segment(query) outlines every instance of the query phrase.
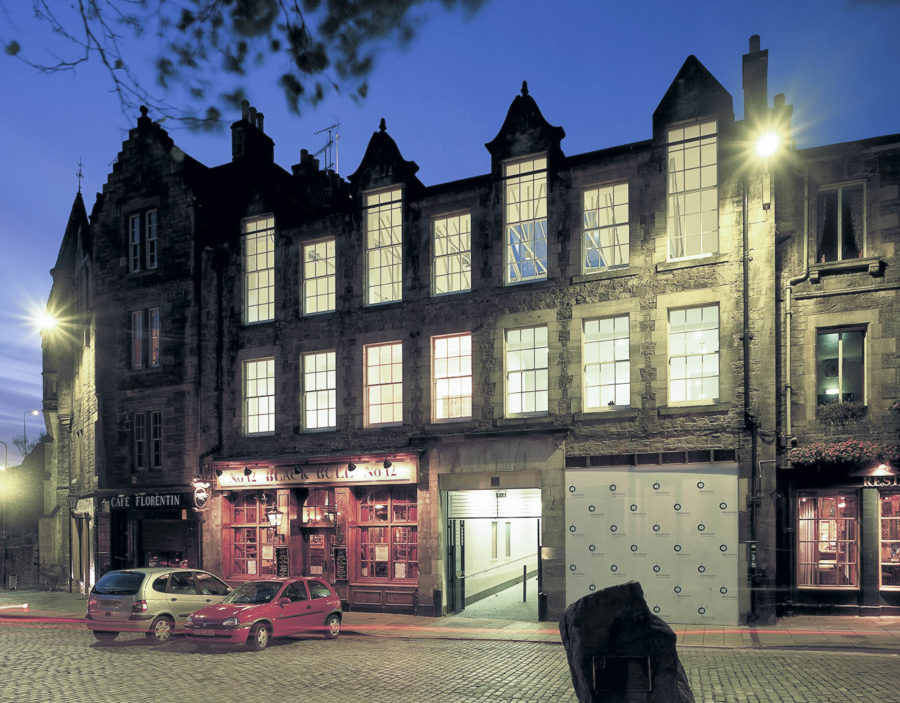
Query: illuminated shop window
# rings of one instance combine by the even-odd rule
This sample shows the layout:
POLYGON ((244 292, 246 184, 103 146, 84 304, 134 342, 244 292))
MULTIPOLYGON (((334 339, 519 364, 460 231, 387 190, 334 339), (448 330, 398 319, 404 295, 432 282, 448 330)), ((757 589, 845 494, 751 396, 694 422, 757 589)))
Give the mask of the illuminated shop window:
POLYGON ((864 383, 864 351, 865 329, 818 331, 816 343, 816 366, 817 404, 821 405, 838 402, 865 402, 864 383))
POLYGON ((466 334, 432 337, 432 348, 434 421, 472 417, 472 373, 471 334, 466 334))
POLYGON ((900 590, 900 493, 892 493, 882 493, 880 497, 880 569, 881 585, 882 589, 900 590))
POLYGON ((854 259, 864 256, 866 227, 865 210, 865 191, 863 183, 836 187, 819 193, 817 200, 816 220, 817 224, 817 261, 821 263, 854 259))
POLYGON ((629 319, 628 315, 611 318, 584 320, 583 352, 584 370, 583 374, 584 386, 584 411, 604 410, 614 407, 624 407, 630 405, 629 319))
POLYGON ((549 411, 549 364, 548 327, 542 326, 506 330, 506 415, 511 416, 549 411))
POLYGON ((411 487, 374 488, 359 502, 359 563, 360 577, 364 579, 405 580, 416 580, 419 573, 417 527, 417 508, 416 489, 411 487))
POLYGON ((244 293, 243 320, 244 324, 253 324, 274 319, 274 297, 275 287, 274 272, 275 250, 275 231, 274 218, 270 216, 262 217, 242 221, 243 269, 244 293))
POLYGON ((669 404, 714 402, 719 396, 719 310, 717 305, 669 310, 669 404))
POLYGON ((398 189, 365 194, 366 278, 366 304, 371 305, 399 301, 402 295, 402 190, 398 189))
POLYGON ((516 283, 546 279, 548 272, 547 201, 547 157, 539 157, 504 163, 503 168, 505 201, 505 246, 506 252, 505 283, 516 283))
POLYGON ((275 537, 266 514, 269 505, 259 493, 247 491, 238 493, 233 503, 231 532, 232 544, 232 576, 239 576, 276 575, 276 563, 274 551, 275 537))
POLYGON ((466 214, 435 218, 433 225, 433 244, 434 248, 433 275, 433 295, 440 295, 471 290, 471 216, 466 214))
POLYGON ((856 495, 819 493, 813 494, 800 493, 798 500, 798 553, 797 586, 803 588, 858 587, 859 556, 858 551, 858 504, 856 495))
POLYGON ((716 121, 709 121, 668 130, 668 163, 667 186, 668 260, 707 256, 719 251, 718 227, 717 148, 716 121))
POLYGON ((582 273, 589 274, 607 269, 628 266, 629 260, 628 183, 622 183, 613 185, 588 189, 584 191, 583 198, 582 273))
POLYGON ((335 310, 336 298, 335 239, 330 239, 304 245, 302 270, 303 284, 303 312, 307 315, 331 311, 335 310))

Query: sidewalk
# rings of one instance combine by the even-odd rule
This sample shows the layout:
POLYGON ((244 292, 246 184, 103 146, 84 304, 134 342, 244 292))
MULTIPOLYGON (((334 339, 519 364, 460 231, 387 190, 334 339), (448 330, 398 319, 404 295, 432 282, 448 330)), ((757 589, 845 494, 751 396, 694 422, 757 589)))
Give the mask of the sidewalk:
MULTIPOLYGON (((900 617, 796 616, 782 619, 775 625, 750 627, 703 626, 670 624, 678 638, 679 648, 796 649, 839 649, 845 651, 875 651, 900 653, 900 617)), ((556 622, 529 622, 490 618, 446 616, 436 618, 410 615, 350 611, 343 614, 343 633, 387 637, 521 641, 562 644, 556 622)), ((29 590, 12 591, 0 589, 0 627, 8 619, 44 619, 76 624, 82 622, 86 607, 87 597, 72 593, 29 590)))

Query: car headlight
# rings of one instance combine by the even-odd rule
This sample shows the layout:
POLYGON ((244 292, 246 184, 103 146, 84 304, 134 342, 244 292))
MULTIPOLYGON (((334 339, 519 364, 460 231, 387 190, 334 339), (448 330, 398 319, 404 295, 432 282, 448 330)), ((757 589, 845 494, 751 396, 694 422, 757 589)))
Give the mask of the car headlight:
POLYGON ((236 627, 239 623, 237 617, 231 617, 226 619, 221 623, 225 627, 236 627))
POLYGON ((193 616, 191 615, 189 615, 186 620, 186 624, 190 625, 194 624, 193 616))

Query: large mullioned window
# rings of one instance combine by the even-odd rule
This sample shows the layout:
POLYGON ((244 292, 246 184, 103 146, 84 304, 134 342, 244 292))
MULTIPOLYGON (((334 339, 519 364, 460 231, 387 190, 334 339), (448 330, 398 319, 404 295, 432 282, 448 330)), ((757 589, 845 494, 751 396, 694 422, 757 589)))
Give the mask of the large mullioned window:
POLYGON ((719 251, 718 229, 717 144, 716 121, 709 121, 668 130, 668 175, 667 179, 668 211, 668 256, 670 260, 696 257, 714 254, 719 251))
POLYGON ((583 195, 583 255, 582 273, 588 274, 612 268, 628 266, 629 260, 628 183, 622 183, 613 185, 586 189, 583 195))
POLYGON ((336 300, 335 255, 335 238, 303 245, 303 312, 307 315, 331 311, 335 309, 336 300))
POLYGON ((244 430, 246 434, 262 434, 275 432, 275 371, 273 358, 250 360, 244 362, 243 404, 244 408, 244 430))
POLYGON ((434 250, 433 273, 433 294, 438 295, 467 291, 471 289, 471 216, 469 213, 435 218, 433 225, 433 242, 434 250))
POLYGON ((401 300, 402 292, 402 189, 396 189, 365 194, 366 274, 366 305, 373 305, 401 300))
POLYGON ((717 304, 669 310, 669 403, 681 403, 715 401, 719 396, 719 309, 717 304))
POLYGON ((242 221, 244 299, 243 320, 246 325, 274 319, 275 307, 274 297, 275 285, 274 275, 275 241, 274 217, 269 216, 257 218, 242 221))
POLYGON ((304 354, 302 358, 303 374, 303 401, 304 425, 307 430, 336 428, 336 353, 332 351, 319 352, 304 354))
POLYGON ((537 157, 504 163, 503 167, 505 200, 505 250, 506 254, 505 283, 516 283, 546 279, 548 274, 547 197, 547 157, 537 157))
POLYGON ((472 413, 472 370, 471 333, 443 336, 432 338, 433 392, 433 413, 435 421, 470 417, 472 413))
POLYGON ((402 345, 399 341, 389 343, 366 346, 364 350, 365 362, 365 385, 364 389, 366 426, 386 424, 397 424, 402 422, 402 345))
POLYGON ((548 326, 539 326, 506 330, 506 409, 509 416, 549 411, 549 365, 548 326))
POLYGON ((584 370, 584 411, 594 411, 630 405, 629 320, 628 315, 611 318, 584 320, 583 350, 584 370))

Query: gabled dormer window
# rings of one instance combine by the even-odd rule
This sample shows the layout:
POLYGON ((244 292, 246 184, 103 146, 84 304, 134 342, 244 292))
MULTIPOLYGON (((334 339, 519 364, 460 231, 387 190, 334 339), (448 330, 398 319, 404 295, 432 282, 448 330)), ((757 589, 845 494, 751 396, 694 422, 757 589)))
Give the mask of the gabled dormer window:
POLYGON ((717 129, 715 120, 682 126, 668 130, 667 160, 668 260, 695 258, 715 254, 719 252, 718 226, 717 145, 717 129))
POLYGON ((365 193, 365 233, 366 257, 365 304, 372 305, 393 302, 401 300, 402 292, 402 191, 399 187, 389 190, 365 193))
POLYGON ((504 192, 505 264, 505 283, 510 284, 546 279, 548 274, 547 225, 547 156, 539 156, 503 163, 504 192))

